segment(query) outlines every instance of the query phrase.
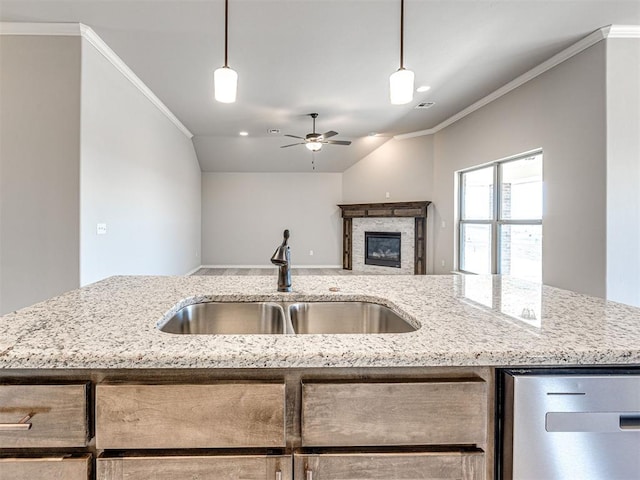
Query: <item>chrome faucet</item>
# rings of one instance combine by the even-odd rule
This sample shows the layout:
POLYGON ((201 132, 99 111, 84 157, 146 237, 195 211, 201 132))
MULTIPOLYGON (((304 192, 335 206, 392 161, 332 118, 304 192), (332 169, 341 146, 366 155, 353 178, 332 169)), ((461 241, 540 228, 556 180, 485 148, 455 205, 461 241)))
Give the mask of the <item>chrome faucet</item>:
POLYGON ((271 258, 271 262, 279 267, 278 280, 278 292, 292 292, 291 269, 290 250, 287 244, 289 236, 289 230, 287 229, 283 232, 284 239, 281 245, 276 250, 271 258))

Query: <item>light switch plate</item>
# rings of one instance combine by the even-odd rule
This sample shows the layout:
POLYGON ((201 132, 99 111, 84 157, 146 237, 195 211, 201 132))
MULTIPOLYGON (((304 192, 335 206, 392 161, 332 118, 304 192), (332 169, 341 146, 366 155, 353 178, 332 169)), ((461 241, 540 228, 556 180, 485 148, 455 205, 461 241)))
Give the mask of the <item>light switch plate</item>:
POLYGON ((107 224, 105 223, 98 223, 96 229, 96 233, 99 235, 103 235, 107 234, 107 224))

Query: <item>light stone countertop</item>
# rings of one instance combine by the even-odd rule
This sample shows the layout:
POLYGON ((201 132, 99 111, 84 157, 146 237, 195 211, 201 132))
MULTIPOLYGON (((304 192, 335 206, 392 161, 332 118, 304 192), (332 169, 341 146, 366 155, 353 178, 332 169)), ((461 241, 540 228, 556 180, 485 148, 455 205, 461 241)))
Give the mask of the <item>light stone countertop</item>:
POLYGON ((4 316, 0 317, 0 369, 60 368, 261 368, 322 367, 505 366, 566 365, 640 365, 640 309, 575 293, 498 276, 365 276, 293 276, 293 293, 276 293, 276 276, 193 276, 189 277, 129 276, 113 277, 4 316), (177 335, 160 332, 156 326, 184 305, 206 300, 273 301, 318 300, 326 301, 359 300, 373 301, 390 307, 419 329, 413 333, 361 335, 177 335), (328 291, 332 287, 340 288, 338 292, 328 291))

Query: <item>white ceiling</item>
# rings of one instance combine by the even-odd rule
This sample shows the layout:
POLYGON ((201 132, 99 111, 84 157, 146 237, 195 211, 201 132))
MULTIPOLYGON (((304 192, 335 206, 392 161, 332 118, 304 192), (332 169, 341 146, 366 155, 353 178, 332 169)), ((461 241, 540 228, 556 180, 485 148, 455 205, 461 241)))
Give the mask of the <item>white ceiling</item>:
POLYGON ((238 101, 234 104, 221 104, 213 101, 212 72, 223 63, 224 0, 198 0, 113 1, 101 0, 0 0, 0 20, 26 22, 82 22, 94 30, 194 134, 194 143, 203 171, 247 171, 258 172, 311 171, 311 153, 301 146, 282 149, 278 146, 295 142, 283 133, 302 136, 311 131, 311 121, 305 114, 318 111, 317 131, 336 130, 341 134, 334 138, 353 140, 352 146, 326 146, 315 155, 316 171, 341 172, 394 135, 431 128, 599 28, 611 24, 640 24, 640 0, 405 0, 405 66, 415 71, 417 85, 431 85, 431 91, 415 95, 413 104, 392 107, 388 99, 388 76, 399 67, 399 0, 229 0, 229 65, 239 73, 238 101), (412 108, 421 101, 434 101, 436 106, 424 111, 412 108), (274 136, 267 133, 268 128, 279 128, 282 134, 274 136), (237 136, 242 129, 250 132, 248 137, 237 136), (378 137, 367 136, 371 131, 380 133, 378 137))

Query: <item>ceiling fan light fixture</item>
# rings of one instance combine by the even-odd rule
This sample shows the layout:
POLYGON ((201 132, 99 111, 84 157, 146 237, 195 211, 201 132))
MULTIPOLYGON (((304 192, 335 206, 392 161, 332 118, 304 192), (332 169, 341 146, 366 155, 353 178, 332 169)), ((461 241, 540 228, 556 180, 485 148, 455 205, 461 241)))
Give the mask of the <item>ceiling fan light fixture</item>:
POLYGON ((322 142, 312 141, 310 142, 305 143, 306 148, 313 152, 320 151, 322 147, 322 142))
POLYGON ((415 76, 413 71, 402 68, 400 68, 390 76, 389 80, 390 82, 390 98, 391 104, 398 105, 407 104, 413 100, 414 82, 415 76))
POLYGON ((228 0, 225 0, 225 24, 224 55, 224 66, 214 71, 214 96, 216 101, 223 103, 233 103, 236 101, 238 76, 237 72, 228 66, 228 0))

